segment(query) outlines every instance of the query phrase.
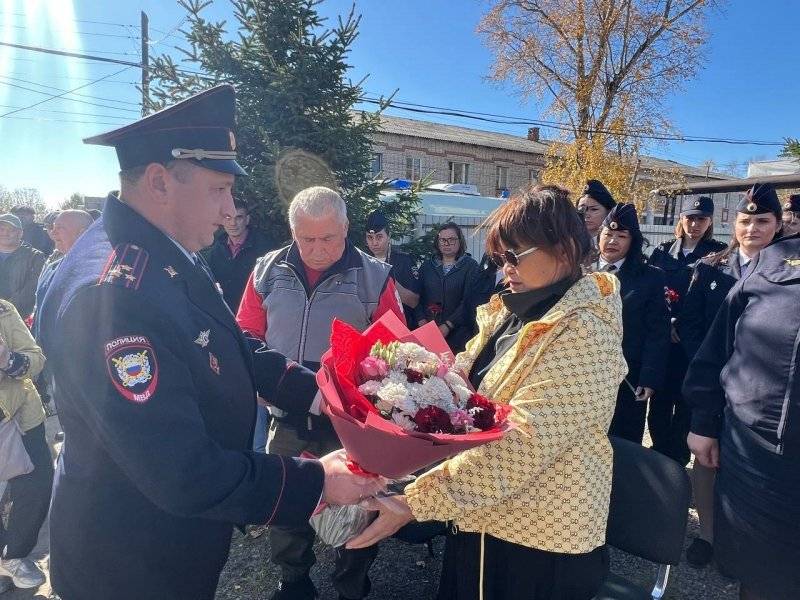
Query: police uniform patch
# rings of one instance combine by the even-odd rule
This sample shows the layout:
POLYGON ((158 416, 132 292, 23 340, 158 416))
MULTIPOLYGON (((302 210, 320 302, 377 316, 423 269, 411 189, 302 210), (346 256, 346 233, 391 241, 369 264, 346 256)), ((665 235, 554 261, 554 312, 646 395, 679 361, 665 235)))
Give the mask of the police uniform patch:
POLYGON ((131 335, 117 338, 108 342, 105 346, 106 364, 110 378, 119 393, 128 400, 137 404, 142 404, 148 401, 156 391, 158 380, 158 365, 155 353, 149 340, 145 336, 131 335))
POLYGON ((709 287, 710 287, 711 290, 715 290, 717 286, 717 282, 716 281, 712 281, 712 282, 709 287))
POLYGON ((219 362, 217 358, 213 353, 209 352, 209 365, 213 372, 218 375, 220 374, 219 362))

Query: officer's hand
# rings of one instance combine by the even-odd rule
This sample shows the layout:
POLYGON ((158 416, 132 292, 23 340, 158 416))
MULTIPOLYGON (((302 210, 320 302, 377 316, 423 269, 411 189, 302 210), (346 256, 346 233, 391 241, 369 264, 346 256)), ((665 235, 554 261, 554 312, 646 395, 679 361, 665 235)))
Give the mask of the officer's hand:
POLYGON ((1 333, 0 335, 0 369, 4 369, 8 367, 11 356, 11 351, 1 333))
POLYGON ((325 473, 325 477, 322 500, 329 504, 337 505, 355 504, 384 490, 386 483, 386 479, 375 476, 366 476, 354 474, 348 467, 346 454, 344 450, 339 450, 326 455, 320 459, 325 473))
POLYGON ((361 503, 364 508, 380 511, 377 519, 361 533, 346 543, 346 549, 356 549, 368 547, 392 535, 402 527, 414 519, 413 515, 403 495, 378 498, 371 498, 361 503))
POLYGON ((688 433, 687 444, 691 452, 702 466, 709 468, 719 468, 719 444, 717 439, 703 436, 692 433, 688 433))
POLYGON ((651 399, 654 394, 654 389, 647 387, 638 386, 635 391, 636 399, 639 401, 647 401, 651 399))

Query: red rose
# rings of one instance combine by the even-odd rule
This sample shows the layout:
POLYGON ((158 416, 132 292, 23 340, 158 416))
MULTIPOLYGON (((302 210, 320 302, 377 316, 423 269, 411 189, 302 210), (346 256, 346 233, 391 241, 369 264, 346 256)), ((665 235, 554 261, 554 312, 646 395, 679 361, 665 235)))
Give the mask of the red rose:
POLYGON ((680 298, 679 293, 675 290, 665 286, 664 291, 665 289, 665 298, 668 304, 673 304, 677 302, 680 298))
POLYGON ((471 396, 467 402, 467 410, 472 414, 474 421, 474 426, 484 431, 490 429, 495 426, 495 418, 496 408, 495 404, 485 397, 476 393, 471 396))
POLYGON ((417 383, 422 384, 425 378, 423 373, 414 369, 408 368, 403 369, 409 383, 417 383))
POLYGON ((443 409, 435 406, 429 406, 419 410, 413 418, 413 420, 416 424, 417 431, 428 433, 453 433, 454 429, 449 416, 443 409))
POLYGON ((442 313, 442 303, 432 303, 427 306, 428 311, 434 318, 442 313))

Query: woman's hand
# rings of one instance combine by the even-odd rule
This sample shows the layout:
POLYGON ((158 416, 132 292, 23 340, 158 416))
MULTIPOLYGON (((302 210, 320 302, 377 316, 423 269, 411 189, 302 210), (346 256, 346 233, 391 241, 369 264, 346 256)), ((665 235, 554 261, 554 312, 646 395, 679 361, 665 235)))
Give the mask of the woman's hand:
POLYGON ((438 326, 439 329, 442 335, 445 337, 449 334, 451 330, 449 326, 448 325, 443 323, 438 326))
POLYGON ((376 498, 370 498, 362 502, 361 506, 370 510, 379 510, 378 518, 360 534, 346 543, 346 549, 358 549, 371 546, 392 535, 405 525, 415 519, 407 503, 404 495, 376 498))
POLYGON ((688 433, 687 444, 691 452, 702 466, 709 468, 719 468, 719 443, 717 439, 692 433, 688 433))
POLYGON ((423 318, 418 320, 418 325, 419 327, 423 326, 428 323, 428 320, 423 318))

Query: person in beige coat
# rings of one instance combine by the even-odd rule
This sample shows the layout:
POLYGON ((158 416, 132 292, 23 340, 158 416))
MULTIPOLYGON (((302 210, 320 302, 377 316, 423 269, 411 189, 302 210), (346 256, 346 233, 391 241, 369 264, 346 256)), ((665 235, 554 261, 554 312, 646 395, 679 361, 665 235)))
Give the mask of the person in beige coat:
POLYGON ((45 437, 44 412, 40 397, 32 381, 44 367, 45 358, 13 304, 0 298, 0 420, 15 419, 20 428, 25 448, 35 468, 30 474, 16 477, 8 482, 8 490, 12 503, 7 528, 0 523, 0 590, 9 586, 8 577, 17 588, 36 588, 45 582, 45 576, 32 560, 28 558, 36 544, 39 532, 48 512, 53 476, 52 458, 45 437))
POLYGON ((480 394, 514 408, 510 418, 517 425, 499 441, 465 451, 425 473, 389 503, 371 499, 365 504, 381 512, 376 522, 347 544, 352 547, 370 545, 413 519, 450 521, 452 534, 448 536, 438 597, 442 600, 587 600, 594 597, 608 571, 604 542, 612 475, 612 451, 607 434, 614 410, 617 388, 627 369, 621 350, 622 328, 619 282, 607 273, 581 274, 581 261, 590 247, 588 235, 565 189, 554 186, 537 186, 513 197, 487 220, 487 250, 502 269, 509 288, 478 309, 479 333, 456 359, 480 394))

